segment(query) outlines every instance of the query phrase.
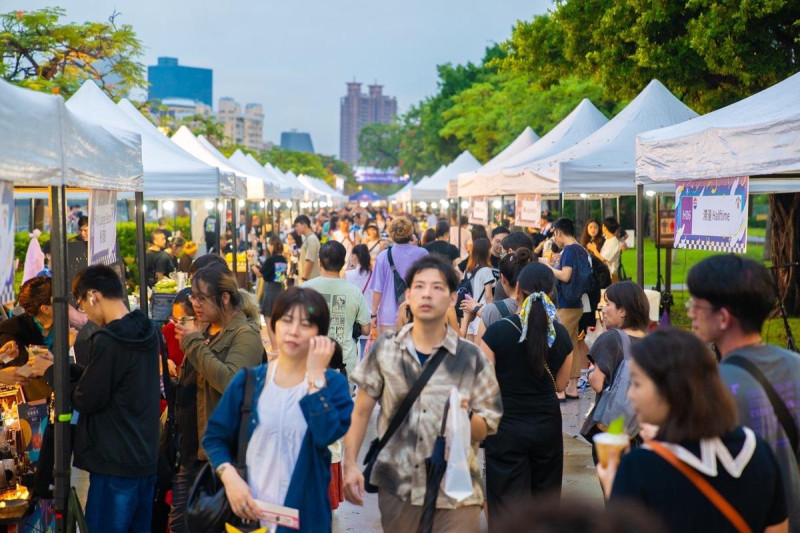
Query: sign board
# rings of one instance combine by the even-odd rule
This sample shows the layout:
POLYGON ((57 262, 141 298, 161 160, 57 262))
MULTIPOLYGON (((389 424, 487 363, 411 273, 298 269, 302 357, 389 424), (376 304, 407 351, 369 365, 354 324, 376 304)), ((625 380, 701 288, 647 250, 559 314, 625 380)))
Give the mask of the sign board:
POLYGON ((485 225, 488 223, 489 215, 489 203, 486 197, 475 197, 470 199, 469 218, 469 224, 480 224, 485 225))
POLYGON ((675 210, 671 209, 659 209, 658 214, 658 220, 656 240, 658 246, 664 248, 671 248, 674 246, 675 224, 675 210))
POLYGON ((13 182, 0 181, 0 303, 9 302, 15 300, 13 287, 14 283, 14 264, 15 260, 14 239, 14 209, 13 182))
POLYGON ((116 205, 116 191, 91 190, 89 200, 89 247, 88 254, 89 264, 99 264, 110 265, 116 262, 116 218, 117 214, 116 205))
POLYGON ((516 216, 514 224, 517 226, 532 228, 539 228, 541 223, 542 204, 541 195, 536 194, 532 195, 516 195, 515 200, 515 214, 516 216))
POLYGON ((708 180, 682 181, 676 182, 675 207, 675 217, 676 223, 675 248, 701 249, 722 252, 745 253, 747 244, 748 204, 749 182, 748 176, 708 180))

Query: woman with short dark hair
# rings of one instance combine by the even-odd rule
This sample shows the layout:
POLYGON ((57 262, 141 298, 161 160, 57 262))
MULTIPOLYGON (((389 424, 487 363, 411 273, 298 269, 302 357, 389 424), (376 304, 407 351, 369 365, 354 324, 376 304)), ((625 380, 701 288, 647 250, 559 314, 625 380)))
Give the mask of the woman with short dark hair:
POLYGON ((331 453, 327 447, 343 436, 349 427, 353 405, 347 380, 342 374, 328 368, 334 352, 334 341, 327 337, 330 318, 328 307, 322 296, 312 289, 293 287, 283 292, 276 300, 270 322, 277 341, 278 359, 247 371, 254 372, 255 385, 252 400, 255 414, 249 422, 246 457, 247 479, 243 479, 232 465, 247 372, 240 372, 234 377, 209 421, 202 443, 223 485, 233 513, 244 519, 260 520, 262 525, 269 526, 256 501, 298 509, 300 531, 331 531, 331 504, 328 491, 331 477, 331 453))
POLYGON ((610 503, 636 501, 661 516, 671 532, 737 531, 765 531, 772 533, 788 531, 786 499, 778 465, 768 446, 751 429, 738 425, 736 405, 730 392, 721 380, 715 358, 707 347, 691 333, 665 327, 632 346, 631 384, 627 394, 641 422, 656 426, 654 439, 619 459, 613 456, 607 468, 598 464, 598 474, 610 503))
MULTIPOLYGON (((649 324, 649 302, 643 290, 639 285, 629 281, 612 284, 606 291, 605 296, 606 303, 603 309, 604 323, 607 330, 596 339, 589 352, 588 357, 593 364, 588 376, 589 384, 597 394, 595 405, 599 402, 604 390, 612 384, 617 375, 617 371, 625 356, 623 345, 623 335, 632 347, 646 335, 649 324)), ((594 420, 594 406, 585 421, 580 433, 592 443, 592 436, 600 431, 594 420)), ((595 448, 593 443, 593 454, 596 460, 595 448)), ((641 441, 637 440, 632 444, 636 444, 641 441)))

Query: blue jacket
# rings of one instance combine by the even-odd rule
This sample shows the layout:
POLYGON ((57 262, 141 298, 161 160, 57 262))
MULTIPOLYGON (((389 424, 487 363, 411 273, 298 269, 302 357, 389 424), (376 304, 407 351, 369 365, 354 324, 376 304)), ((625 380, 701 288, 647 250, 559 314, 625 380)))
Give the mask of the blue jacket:
MULTIPOLYGON (((307 395, 299 402, 308 426, 290 482, 284 505, 299 510, 301 531, 314 532, 331 531, 331 507, 328 491, 331 475, 330 468, 331 456, 328 446, 343 436, 348 431, 353 404, 347 379, 336 371, 326 370, 327 386, 318 392, 307 395)), ((243 369, 234 376, 209 420, 201 444, 215 469, 222 463, 235 463, 232 457, 235 451, 245 380, 245 373, 243 369)), ((253 411, 249 426, 248 441, 258 423, 257 405, 266 380, 267 364, 255 367, 255 389, 253 401, 253 411)), ((295 530, 279 527, 278 532, 287 533, 295 530)))

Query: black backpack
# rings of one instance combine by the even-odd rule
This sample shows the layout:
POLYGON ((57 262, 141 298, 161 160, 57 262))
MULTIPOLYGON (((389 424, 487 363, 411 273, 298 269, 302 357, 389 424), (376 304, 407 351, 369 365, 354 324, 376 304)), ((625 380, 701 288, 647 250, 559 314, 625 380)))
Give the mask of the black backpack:
POLYGON ((392 257, 392 247, 387 248, 387 256, 389 264, 393 274, 395 297, 398 305, 405 301, 405 293, 407 286, 397 270, 392 257))
MULTIPOLYGON (((461 309, 461 303, 465 300, 467 295, 474 298, 472 291, 472 281, 475 274, 471 276, 466 274, 459 284, 457 290, 458 298, 455 307, 457 317, 460 321, 463 316, 463 313, 461 309)), ((485 286, 477 300, 478 301, 483 298, 485 290, 485 286)))

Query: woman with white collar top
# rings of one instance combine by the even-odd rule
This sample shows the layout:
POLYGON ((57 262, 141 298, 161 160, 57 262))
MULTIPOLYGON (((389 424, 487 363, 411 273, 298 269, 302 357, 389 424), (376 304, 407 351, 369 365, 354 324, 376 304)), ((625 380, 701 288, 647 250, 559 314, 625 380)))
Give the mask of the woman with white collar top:
POLYGON ((632 346, 631 381, 628 396, 641 423, 655 425, 654 436, 643 430, 646 443, 618 460, 612 457, 606 469, 598 462, 597 471, 610 505, 632 500, 644 505, 661 517, 670 531, 691 532, 765 531, 772 533, 788 531, 786 502, 778 465, 767 445, 748 428, 737 425, 737 413, 733 398, 720 378, 714 356, 698 338, 688 332, 672 329, 660 329, 632 346))

